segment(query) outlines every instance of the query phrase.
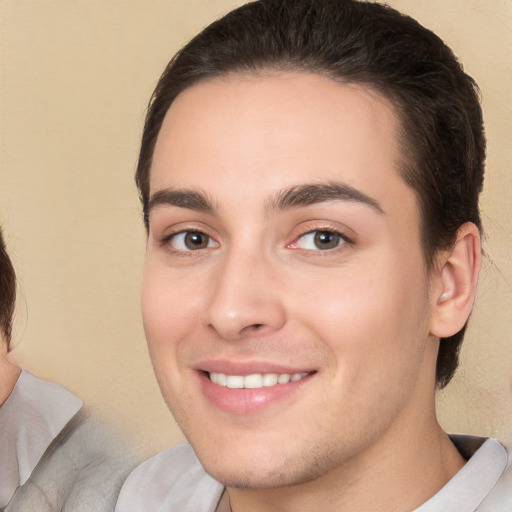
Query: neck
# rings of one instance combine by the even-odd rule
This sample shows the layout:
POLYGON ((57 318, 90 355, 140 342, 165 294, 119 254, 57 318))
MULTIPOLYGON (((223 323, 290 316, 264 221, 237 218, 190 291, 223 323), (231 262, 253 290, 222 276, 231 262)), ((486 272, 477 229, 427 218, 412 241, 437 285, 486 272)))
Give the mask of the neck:
POLYGON ((409 511, 417 508, 435 494, 461 469, 465 462, 446 434, 439 426, 434 413, 428 425, 404 435, 407 430, 396 428, 389 431, 379 444, 315 480, 284 488, 266 489, 228 489, 232 512, 271 512, 304 512, 312 510, 320 510, 342 512, 365 510, 392 512, 400 512, 409 511))

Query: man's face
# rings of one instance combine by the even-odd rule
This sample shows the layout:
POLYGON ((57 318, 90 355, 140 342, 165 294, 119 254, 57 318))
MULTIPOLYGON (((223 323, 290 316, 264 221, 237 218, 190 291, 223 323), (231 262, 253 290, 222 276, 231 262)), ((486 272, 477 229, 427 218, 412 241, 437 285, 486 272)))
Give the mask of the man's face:
POLYGON ((168 405, 208 472, 228 486, 273 487, 308 481, 389 450, 396 439, 421 426, 431 411, 435 370, 436 342, 429 334, 430 309, 429 284, 421 249, 419 215, 414 193, 399 176, 398 122, 389 103, 381 96, 360 86, 341 84, 315 74, 280 74, 269 76, 246 76, 207 81, 185 90, 170 107, 157 141, 150 180, 151 203, 142 299, 144 325, 155 372, 168 405))

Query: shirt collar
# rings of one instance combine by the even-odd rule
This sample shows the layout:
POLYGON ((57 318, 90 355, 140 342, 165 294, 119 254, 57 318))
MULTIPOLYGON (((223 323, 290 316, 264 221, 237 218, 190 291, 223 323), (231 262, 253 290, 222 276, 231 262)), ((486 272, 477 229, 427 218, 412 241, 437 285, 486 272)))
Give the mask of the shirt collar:
POLYGON ((415 512, 438 512, 442 510, 456 510, 460 512, 475 512, 480 505, 502 476, 506 469, 508 458, 507 450, 496 440, 467 435, 455 435, 450 437, 462 455, 469 459, 465 465, 440 491, 424 504, 415 510, 415 512))

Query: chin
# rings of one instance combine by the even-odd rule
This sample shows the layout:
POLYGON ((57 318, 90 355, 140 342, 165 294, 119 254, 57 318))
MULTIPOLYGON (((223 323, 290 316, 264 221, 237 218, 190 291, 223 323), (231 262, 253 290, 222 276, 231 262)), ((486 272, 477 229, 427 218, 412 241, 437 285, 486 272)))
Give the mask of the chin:
POLYGON ((291 455, 281 454, 273 450, 253 450, 252 455, 245 449, 243 454, 230 450, 214 454, 201 454, 200 450, 195 451, 207 473, 213 478, 227 487, 243 489, 271 489, 298 485, 314 481, 330 472, 340 462, 332 454, 331 450, 315 450, 310 448, 309 452, 302 449, 298 455, 291 455))
POLYGON ((278 469, 270 470, 267 468, 259 470, 257 468, 237 467, 236 470, 229 468, 210 467, 204 464, 205 469, 210 476, 227 487, 241 489, 272 489, 296 485, 313 479, 315 478, 305 478, 304 475, 290 474, 290 468, 282 469, 278 469))

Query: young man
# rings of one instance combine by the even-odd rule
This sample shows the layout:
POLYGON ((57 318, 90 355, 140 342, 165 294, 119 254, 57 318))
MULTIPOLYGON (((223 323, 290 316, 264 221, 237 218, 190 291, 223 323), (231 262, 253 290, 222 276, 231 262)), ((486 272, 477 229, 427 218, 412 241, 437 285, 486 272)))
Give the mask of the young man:
POLYGON ((153 365, 164 397, 189 442, 161 453, 138 468, 124 485, 117 511, 292 511, 511 511, 512 487, 507 451, 496 441, 464 436, 449 437, 436 422, 434 390, 447 384, 456 368, 458 351, 473 303, 480 264, 480 218, 477 200, 482 187, 485 142, 476 86, 441 40, 413 20, 382 5, 348 0, 263 0, 242 6, 206 28, 172 59, 155 90, 147 117, 136 178, 144 209, 148 235, 142 302, 144 324, 153 365))

